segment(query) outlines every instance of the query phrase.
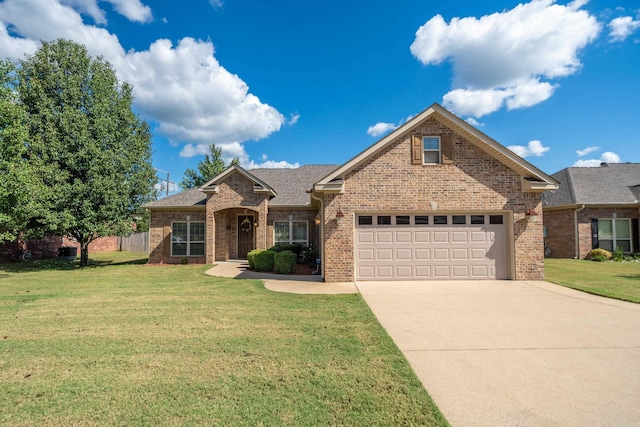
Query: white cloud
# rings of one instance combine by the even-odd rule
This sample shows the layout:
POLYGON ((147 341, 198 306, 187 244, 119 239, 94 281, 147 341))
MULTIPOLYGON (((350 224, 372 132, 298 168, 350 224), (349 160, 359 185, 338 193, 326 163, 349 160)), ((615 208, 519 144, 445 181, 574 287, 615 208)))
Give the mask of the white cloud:
POLYGON ((220 9, 224 6, 224 2, 221 0, 209 0, 210 5, 215 9, 220 9))
POLYGON ((598 167, 602 162, 609 163, 620 163, 621 161, 620 156, 613 152, 606 152, 602 154, 601 159, 594 159, 584 160, 580 159, 573 164, 574 167, 598 167))
POLYGON ((533 0, 528 3, 520 4, 512 9, 480 17, 454 18, 447 24, 441 15, 436 15, 417 30, 415 39, 411 46, 411 53, 425 65, 436 65, 449 60, 453 66, 453 89, 443 97, 444 105, 459 114, 480 117, 498 110, 504 106, 508 109, 525 108, 544 101, 552 95, 556 85, 540 79, 551 79, 571 75, 579 69, 581 64, 577 56, 580 50, 595 39, 600 30, 600 25, 594 17, 580 8, 586 2, 576 1, 567 5, 557 5, 554 0, 533 0))
POLYGON ((579 157, 582 157, 592 152, 599 150, 601 148, 598 146, 592 146, 581 150, 577 150, 576 152, 579 157))
POLYGON ((532 140, 525 146, 512 145, 507 147, 510 150, 521 157, 535 156, 538 157, 543 156, 546 152, 550 150, 550 147, 546 147, 538 140, 532 140))
MULTIPOLYGON (((0 5, 0 58, 18 59, 36 51, 40 40, 50 41, 60 38, 73 40, 86 46, 91 55, 101 55, 113 65, 120 79, 132 83, 135 107, 146 120, 158 122, 157 131, 175 144, 187 143, 180 155, 190 157, 200 154, 199 145, 241 144, 246 141, 262 139, 279 130, 286 118, 273 107, 260 101, 257 96, 249 92, 249 87, 239 76, 228 71, 216 60, 213 42, 184 38, 175 46, 168 40, 161 39, 152 43, 148 50, 125 52, 117 37, 106 29, 84 23, 81 13, 91 16, 97 22, 104 18, 104 11, 95 8, 96 0, 35 0, 4 0, 0 5)), ((151 18, 151 11, 138 0, 109 0, 120 13, 131 19, 138 21, 151 18)), ((292 125, 300 116, 294 113, 289 121, 292 125)))
POLYGON ((300 117, 300 114, 296 113, 291 113, 288 122, 287 120, 287 125, 293 125, 297 123, 300 117))
POLYGON ((608 25, 610 31, 609 35, 610 41, 614 42, 619 41, 623 41, 635 31, 640 27, 640 20, 635 20, 630 16, 626 16, 613 19, 608 25))
POLYGON ((483 123, 480 122, 472 117, 470 117, 465 120, 465 121, 471 125, 475 127, 483 126, 483 123))
POLYGON ((144 23, 149 22, 153 19, 152 13, 150 7, 145 5, 139 0, 105 0, 113 5, 115 11, 116 11, 131 21, 144 23))
MULTIPOLYGON (((278 161, 268 160, 267 154, 262 154, 260 163, 251 160, 243 145, 237 142, 216 144, 216 148, 220 148, 222 154, 221 157, 225 163, 229 163, 233 158, 239 158, 240 166, 246 169, 261 168, 295 168, 300 167, 299 163, 290 163, 286 161, 278 161)), ((180 153, 180 157, 189 158, 201 155, 205 155, 210 153, 209 144, 187 144, 180 153)))
POLYGON ((367 130, 367 134, 373 137, 377 137, 382 135, 390 131, 394 130, 399 126, 393 123, 379 122, 374 125, 370 126, 367 130))

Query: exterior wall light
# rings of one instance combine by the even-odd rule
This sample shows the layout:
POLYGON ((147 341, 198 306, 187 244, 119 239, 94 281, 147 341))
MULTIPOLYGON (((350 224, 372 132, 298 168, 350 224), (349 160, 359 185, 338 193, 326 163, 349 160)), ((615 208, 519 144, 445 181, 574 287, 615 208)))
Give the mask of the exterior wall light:
POLYGON ((540 218, 540 216, 537 212, 532 209, 530 209, 525 213, 525 217, 526 217, 528 222, 539 222, 540 218))

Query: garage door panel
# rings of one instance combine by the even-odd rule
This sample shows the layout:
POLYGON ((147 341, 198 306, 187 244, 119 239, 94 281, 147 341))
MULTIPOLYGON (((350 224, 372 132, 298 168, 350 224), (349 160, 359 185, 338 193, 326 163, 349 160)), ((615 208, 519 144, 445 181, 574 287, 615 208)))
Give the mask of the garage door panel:
POLYGON ((372 231, 367 231, 359 230, 357 233, 357 242, 360 243, 373 243, 374 241, 374 237, 375 233, 371 230, 372 231))
POLYGON ((409 231, 401 231, 395 233, 395 242, 398 243, 411 243, 412 241, 412 233, 409 231))
POLYGON ((415 259, 416 261, 425 260, 430 260, 431 258, 431 249, 425 248, 416 248, 414 249, 415 253, 415 259))
POLYGON ((392 243, 393 241, 393 232, 389 231, 377 231, 376 234, 376 241, 379 243, 392 243))
POLYGON ((393 225, 379 225, 375 223, 364 226, 356 226, 356 280, 474 279, 508 278, 507 225, 484 224, 480 225, 460 224, 436 225, 432 223, 415 225, 412 219, 411 224, 393 225))
POLYGON ((391 261, 394 259, 393 256, 393 249, 391 248, 380 248, 382 249, 377 249, 376 254, 376 259, 379 261, 391 261))
POLYGON ((448 231, 433 231, 432 234, 432 241, 435 243, 447 243, 449 242, 450 234, 448 231))
POLYGON ((399 261, 412 261, 412 249, 410 248, 399 248, 401 249, 396 249, 396 257, 395 259, 399 261))
POLYGON ((431 240, 431 233, 428 231, 415 231, 414 234, 414 242, 417 243, 429 243, 431 240))
POLYGON ((447 248, 434 248, 433 251, 433 259, 436 260, 448 260, 449 258, 449 249, 447 248))

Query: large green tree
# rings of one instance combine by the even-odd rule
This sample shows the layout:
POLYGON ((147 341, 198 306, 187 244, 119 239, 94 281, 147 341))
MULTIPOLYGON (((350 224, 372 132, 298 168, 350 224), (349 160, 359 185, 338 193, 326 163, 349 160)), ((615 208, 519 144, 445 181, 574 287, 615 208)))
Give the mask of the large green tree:
POLYGON ((111 65, 101 57, 91 57, 84 46, 71 41, 60 39, 53 42, 44 42, 34 55, 20 61, 17 73, 17 92, 26 112, 29 136, 26 146, 26 160, 33 164, 41 163, 48 166, 46 170, 41 170, 41 177, 50 189, 42 206, 47 208, 46 225, 49 230, 74 237, 81 245, 81 265, 88 265, 88 243, 101 236, 130 233, 135 218, 139 213, 141 204, 152 199, 155 174, 151 162, 151 137, 148 125, 132 111, 132 87, 126 83, 120 83, 111 65))
POLYGON ((28 137, 27 115, 24 107, 20 101, 16 88, 16 65, 8 61, 1 61, 0 67, 0 241, 13 240, 19 237, 34 237, 46 234, 47 224, 47 210, 43 208, 49 189, 42 180, 43 173, 51 169, 36 158, 31 161, 27 159, 28 137))
POLYGON ((237 158, 232 159, 228 166, 221 157, 221 149, 216 147, 214 143, 209 146, 210 154, 205 155, 204 159, 197 164, 197 171, 193 169, 189 168, 184 172, 184 176, 179 185, 183 190, 187 190, 193 188, 201 186, 222 172, 230 166, 239 164, 239 159, 237 158))

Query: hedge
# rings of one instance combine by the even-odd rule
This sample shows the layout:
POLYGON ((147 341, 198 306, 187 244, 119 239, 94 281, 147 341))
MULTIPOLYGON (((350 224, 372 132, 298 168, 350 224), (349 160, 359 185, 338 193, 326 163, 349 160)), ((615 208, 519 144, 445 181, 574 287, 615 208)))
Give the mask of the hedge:
POLYGON ((257 271, 272 271, 274 267, 274 258, 275 252, 267 250, 265 251, 261 251, 254 256, 254 269, 257 271))
POLYGON ((294 269, 297 261, 297 256, 294 252, 290 251, 283 251, 274 254, 274 269, 276 273, 281 274, 287 274, 291 273, 294 269))
POLYGON ((265 251, 261 249, 257 249, 249 252, 248 251, 247 258, 250 269, 255 269, 255 256, 259 253, 265 251))

